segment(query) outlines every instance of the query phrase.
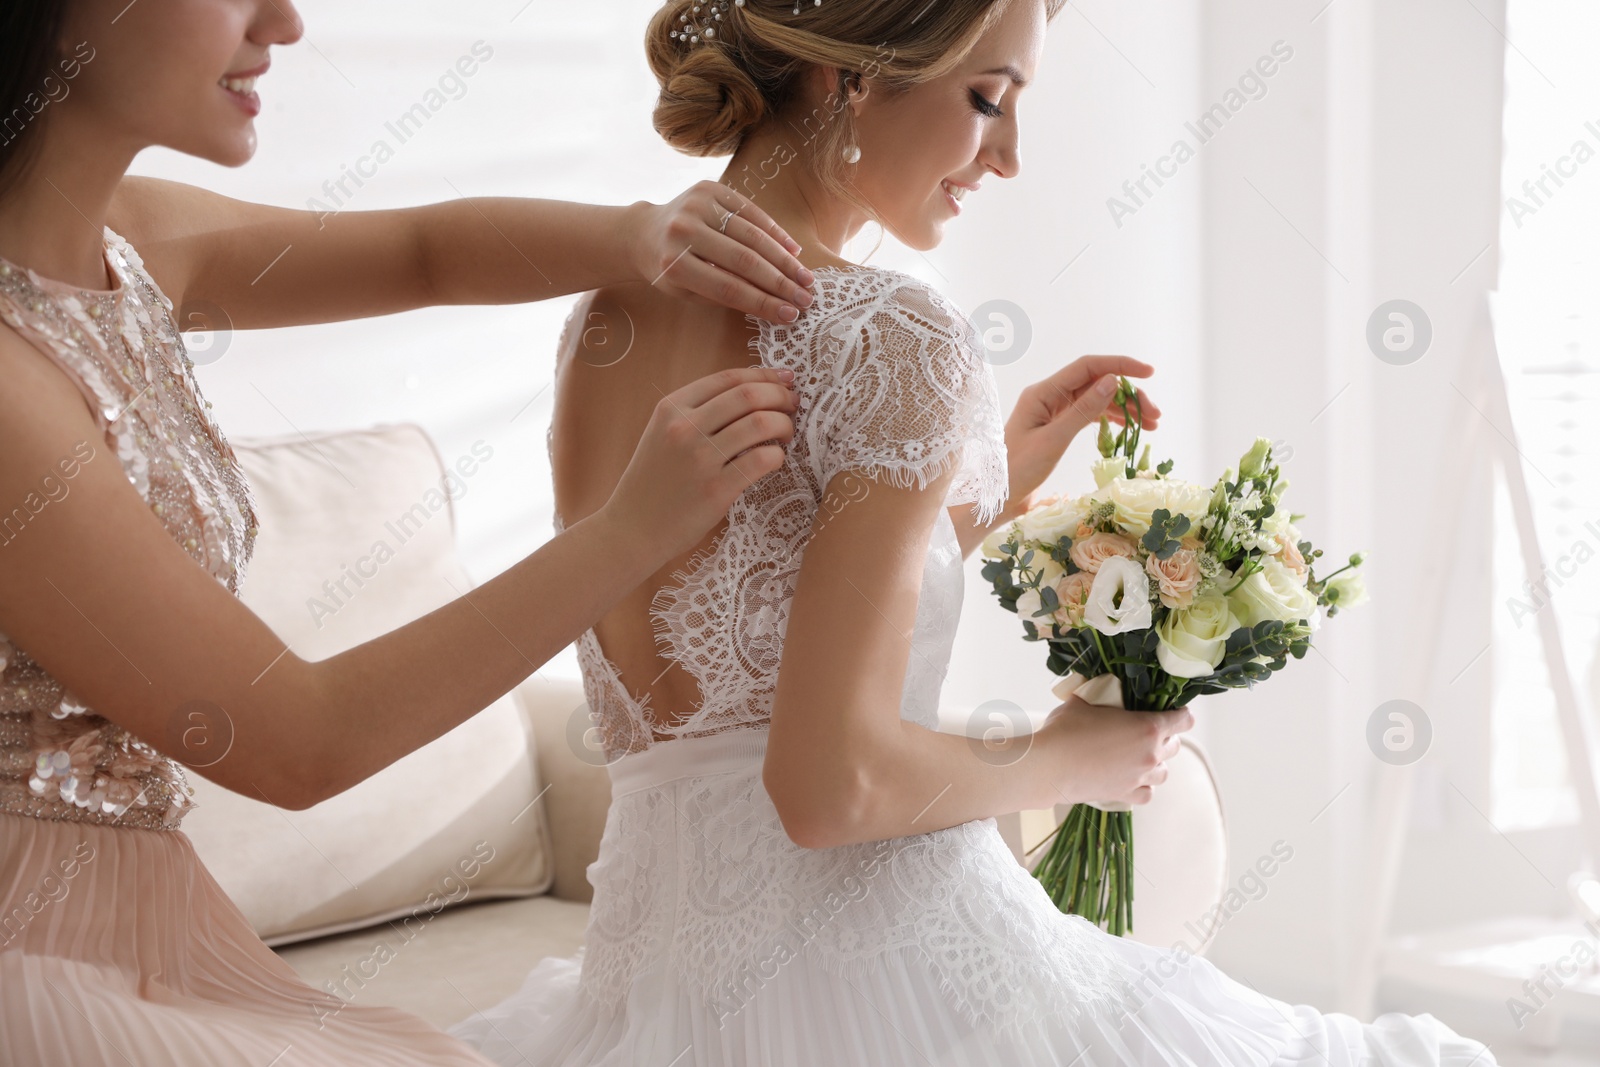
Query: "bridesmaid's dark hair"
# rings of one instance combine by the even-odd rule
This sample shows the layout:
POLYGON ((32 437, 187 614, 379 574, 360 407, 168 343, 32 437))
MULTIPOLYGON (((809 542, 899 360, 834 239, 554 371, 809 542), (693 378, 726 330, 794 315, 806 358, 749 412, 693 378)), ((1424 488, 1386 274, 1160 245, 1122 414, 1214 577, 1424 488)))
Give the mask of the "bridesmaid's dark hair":
POLYGON ((29 106, 29 98, 44 99, 44 85, 59 58, 57 45, 64 19, 66 0, 3 0, 0 4, 0 198, 21 178, 37 151, 39 114, 29 106))

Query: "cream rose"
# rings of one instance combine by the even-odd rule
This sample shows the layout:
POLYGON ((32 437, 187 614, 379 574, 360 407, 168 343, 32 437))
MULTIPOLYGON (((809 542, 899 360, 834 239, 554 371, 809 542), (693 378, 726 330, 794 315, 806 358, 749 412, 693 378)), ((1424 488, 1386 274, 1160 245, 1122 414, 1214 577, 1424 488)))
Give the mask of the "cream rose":
POLYGON ((1202 578, 1197 553, 1193 548, 1184 547, 1177 550, 1166 561, 1153 554, 1147 557, 1145 567, 1147 574, 1158 582, 1160 600, 1169 609, 1185 609, 1191 605, 1202 578))
POLYGON ((1059 605, 1054 617, 1058 626, 1065 629, 1081 628, 1085 623, 1085 610, 1095 576, 1083 571, 1079 571, 1063 578, 1055 587, 1059 605))
POLYGON ((1068 555, 1079 568, 1092 574, 1097 573, 1105 561, 1113 557, 1137 558, 1138 544, 1130 538, 1120 534, 1103 532, 1094 532, 1087 537, 1074 541, 1068 555))
POLYGON ((1227 593, 1232 611, 1243 624, 1251 626, 1266 619, 1293 622, 1299 620, 1315 621, 1318 614, 1317 599, 1296 574, 1276 558, 1268 556, 1260 561, 1262 569, 1252 574, 1234 588, 1236 579, 1224 576, 1220 585, 1227 593))
POLYGON ((1094 578, 1085 608, 1085 621, 1102 634, 1111 635, 1150 627, 1152 620, 1152 608, 1149 595, 1149 581, 1143 568, 1134 560, 1119 556, 1113 556, 1104 560, 1094 578))
POLYGON ((1157 658, 1163 670, 1174 677, 1195 678, 1212 673, 1225 657, 1227 639, 1241 624, 1230 609, 1227 598, 1217 591, 1195 598, 1189 608, 1170 612, 1157 628, 1157 658))
POLYGON ((1059 541, 1062 536, 1071 536, 1088 514, 1088 504, 1080 497, 1057 497, 1036 506, 1018 518, 1017 523, 1024 540, 1052 544, 1059 541))
POLYGON ((1007 554, 999 547, 1008 542, 1012 537, 1017 535, 1016 525, 1012 523, 995 529, 981 541, 980 551, 982 556, 987 559, 1000 560, 1008 558, 1007 554))
POLYGON ((1284 566, 1293 572, 1303 581, 1307 578, 1309 569, 1296 541, 1287 533, 1280 533, 1275 536, 1279 550, 1275 556, 1284 566))
POLYGON ((1189 518, 1192 528, 1196 528, 1209 509, 1212 490, 1181 481, 1162 479, 1122 479, 1113 481, 1097 490, 1090 498, 1095 501, 1110 501, 1115 509, 1115 521, 1123 531, 1135 537, 1140 537, 1149 530, 1154 512, 1164 508, 1174 515, 1182 514, 1189 518))

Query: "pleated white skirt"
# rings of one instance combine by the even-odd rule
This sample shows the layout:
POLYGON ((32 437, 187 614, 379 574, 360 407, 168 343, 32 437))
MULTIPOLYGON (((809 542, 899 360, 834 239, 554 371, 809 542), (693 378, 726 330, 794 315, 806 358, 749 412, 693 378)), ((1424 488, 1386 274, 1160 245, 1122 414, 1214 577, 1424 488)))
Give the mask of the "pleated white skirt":
MULTIPOLYGON (((464 1021, 451 1030, 505 1067, 634 1067, 762 1067, 980 1065, 999 1067, 1200 1067, 1303 1064, 1324 1067, 1495 1067, 1485 1045, 1460 1036, 1430 1015, 1386 1014, 1371 1024, 1266 997, 1230 978, 1206 959, 1107 935, 1091 927, 1117 957, 1143 976, 1132 996, 1085 1011, 1060 1011, 1022 1026, 988 1027, 955 1009, 944 978, 915 946, 882 953, 842 974, 809 945, 760 974, 751 997, 734 1012, 716 1011, 674 965, 674 950, 657 952, 633 977, 622 1000, 593 996, 582 981, 585 954, 539 961, 519 991, 499 1005, 464 1021)), ((613 821, 619 801, 663 792, 662 809, 684 815, 688 793, 711 776, 758 775, 763 745, 738 734, 666 742, 625 758, 612 766, 613 821)), ((632 849, 637 856, 649 855, 648 842, 629 842, 609 825, 599 865, 609 849, 632 849)), ((994 849, 984 848, 972 857, 973 864, 993 862, 994 849)), ((671 879, 671 870, 639 871, 641 878, 671 879)), ((1079 917, 1054 914, 1061 923, 1090 925, 1079 917)), ((956 901, 970 886, 948 886, 956 901)))

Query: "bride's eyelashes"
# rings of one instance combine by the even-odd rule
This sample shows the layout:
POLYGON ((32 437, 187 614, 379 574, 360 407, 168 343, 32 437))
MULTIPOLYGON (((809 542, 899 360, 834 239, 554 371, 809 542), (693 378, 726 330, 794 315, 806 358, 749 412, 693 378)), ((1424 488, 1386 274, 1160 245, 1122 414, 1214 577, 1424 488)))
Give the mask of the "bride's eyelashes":
POLYGON ((969 89, 969 94, 972 105, 978 113, 991 118, 1003 116, 1004 112, 998 105, 985 97, 977 89, 969 89))

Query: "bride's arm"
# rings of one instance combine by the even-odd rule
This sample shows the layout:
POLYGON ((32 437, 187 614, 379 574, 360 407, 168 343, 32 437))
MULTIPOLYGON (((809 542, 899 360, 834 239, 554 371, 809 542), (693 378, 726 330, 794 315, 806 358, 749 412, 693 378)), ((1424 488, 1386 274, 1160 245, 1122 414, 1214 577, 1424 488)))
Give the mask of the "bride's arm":
POLYGON ((621 208, 514 197, 463 198, 418 207, 325 214, 243 202, 178 182, 130 176, 120 184, 108 220, 113 229, 129 239, 176 307, 181 329, 254 329, 348 320, 443 304, 500 304, 547 299, 621 282, 644 281, 679 295, 694 295, 778 322, 791 321, 809 301, 810 275, 790 252, 799 248, 767 215, 735 190, 715 182, 700 182, 663 207, 642 201, 621 208), (723 210, 739 211, 724 233, 717 227, 723 210))
POLYGON ((846 506, 815 521, 792 598, 764 765, 764 783, 790 838, 803 847, 825 848, 923 833, 990 816, 1087 800, 1119 800, 1141 806, 1167 776, 1164 762, 1179 750, 1177 734, 1192 728, 1194 719, 1188 708, 1165 712, 1139 712, 1087 704, 1075 697, 1055 709, 1036 733, 994 742, 933 731, 901 719, 899 713, 926 548, 950 475, 917 489, 903 489, 870 479, 867 493, 859 492, 860 473, 842 472, 830 481, 825 499, 847 499, 846 506))

